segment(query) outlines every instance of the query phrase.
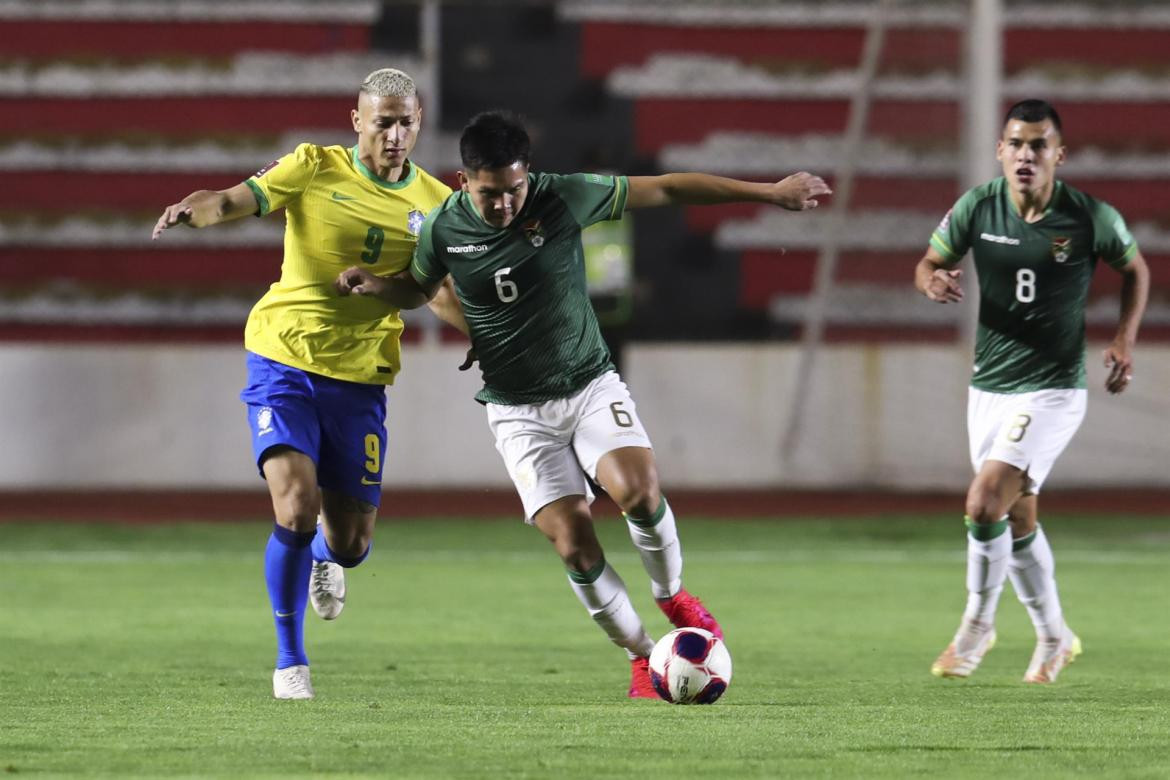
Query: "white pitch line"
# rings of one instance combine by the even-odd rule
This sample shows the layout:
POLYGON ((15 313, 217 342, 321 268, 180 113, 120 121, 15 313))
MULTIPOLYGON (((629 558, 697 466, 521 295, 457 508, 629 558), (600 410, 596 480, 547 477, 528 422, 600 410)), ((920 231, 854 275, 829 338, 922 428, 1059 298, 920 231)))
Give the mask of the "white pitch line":
MULTIPOLYGON (((839 551, 808 550, 756 551, 703 551, 687 553, 687 559, 693 563, 785 564, 836 563, 875 564, 956 563, 965 560, 965 553, 944 551, 913 552, 893 550, 839 551)), ((38 550, 22 551, 0 551, 0 564, 105 564, 148 563, 161 564, 254 563, 260 559, 259 554, 112 550, 90 550, 68 551, 38 550)), ((426 563, 499 562, 516 563, 554 561, 551 552, 440 550, 401 552, 380 550, 378 560, 387 562, 426 563)), ((1059 556, 1061 564, 1109 565, 1167 565, 1170 551, 1136 555, 1128 552, 1075 551, 1063 550, 1059 556)), ((638 561, 638 555, 628 552, 607 553, 607 559, 624 564, 638 561)))

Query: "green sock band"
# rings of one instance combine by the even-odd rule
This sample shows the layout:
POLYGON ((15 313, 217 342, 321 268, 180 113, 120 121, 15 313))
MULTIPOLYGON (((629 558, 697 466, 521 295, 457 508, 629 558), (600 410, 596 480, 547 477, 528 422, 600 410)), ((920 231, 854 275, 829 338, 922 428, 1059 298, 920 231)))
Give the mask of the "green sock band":
POLYGON ((606 566, 606 561, 603 556, 595 565, 585 572, 580 572, 572 570, 567 570, 568 575, 571 580, 578 584, 590 584, 596 581, 600 577, 606 566))
POLYGON ((1009 523, 1007 515, 991 524, 976 524, 969 516, 965 516, 965 523, 971 537, 977 541, 985 542, 990 541, 998 537, 1008 530, 1009 523))
POLYGON ((1035 530, 1027 535, 1018 539, 1013 540, 1012 551, 1013 553, 1027 548, 1035 541, 1037 534, 1035 530))
POLYGON ((656 526, 662 519, 666 513, 667 505, 664 495, 660 500, 659 506, 649 519, 641 518, 623 512, 623 517, 629 522, 640 527, 647 528, 656 526))

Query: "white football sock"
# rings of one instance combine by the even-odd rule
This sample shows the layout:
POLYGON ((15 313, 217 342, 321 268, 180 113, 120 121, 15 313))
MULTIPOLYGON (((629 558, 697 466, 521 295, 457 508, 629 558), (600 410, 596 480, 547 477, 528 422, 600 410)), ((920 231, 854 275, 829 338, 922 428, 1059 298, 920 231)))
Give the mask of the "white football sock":
POLYGON ((614 643, 626 649, 631 658, 648 656, 655 643, 647 634, 640 618, 631 604, 624 581, 605 560, 588 573, 569 572, 569 580, 572 588, 593 619, 614 643))
POLYGON ((631 539, 638 550, 645 570, 650 577, 653 596, 657 599, 666 599, 678 592, 681 586, 682 557, 674 515, 664 496, 658 510, 652 518, 645 520, 624 513, 631 539))
POLYGON ((1054 558, 1048 539, 1038 524, 1030 542, 1028 537, 1016 540, 1016 544, 1024 543, 1022 547, 1012 551, 1008 573, 1019 600, 1026 608, 1034 624, 1038 639, 1052 641, 1060 638, 1063 631, 1064 621, 1054 574, 1054 558))
POLYGON ((976 539, 973 534, 968 533, 967 578, 968 599, 963 621, 974 621, 989 626, 994 624, 996 610, 1006 577, 1012 544, 1011 537, 1007 530, 1008 523, 1006 517, 993 525, 994 538, 983 541, 976 539))

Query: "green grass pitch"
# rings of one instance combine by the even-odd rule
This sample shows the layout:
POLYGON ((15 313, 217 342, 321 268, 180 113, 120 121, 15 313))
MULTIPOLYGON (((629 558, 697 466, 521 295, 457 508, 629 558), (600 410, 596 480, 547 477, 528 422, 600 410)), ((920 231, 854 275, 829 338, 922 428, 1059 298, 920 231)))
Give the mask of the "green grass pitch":
MULTIPOLYGON (((372 558, 350 575, 347 611, 332 624, 307 616, 307 640, 318 698, 310 703, 271 699, 272 630, 260 567, 267 523, 146 526, 7 524, 0 532, 0 775, 38 777, 73 775, 130 776, 495 778, 806 777, 1165 777, 1170 768, 1170 619, 1170 519, 1066 516, 1048 518, 1067 617, 1084 640, 1085 654, 1053 687, 1032 687, 1019 682, 1033 647, 1032 628, 1008 588, 1000 607, 1000 642, 970 681, 931 678, 928 668, 955 628, 963 603, 963 528, 958 517, 911 516, 858 519, 743 520, 680 518, 688 585, 722 621, 735 665, 733 685, 714 707, 685 707, 625 698, 629 668, 622 652, 610 645, 574 598, 554 554, 540 534, 516 521, 424 520, 381 524, 372 558)), ((623 528, 615 519, 603 519, 599 533, 653 635, 668 630, 623 528)))

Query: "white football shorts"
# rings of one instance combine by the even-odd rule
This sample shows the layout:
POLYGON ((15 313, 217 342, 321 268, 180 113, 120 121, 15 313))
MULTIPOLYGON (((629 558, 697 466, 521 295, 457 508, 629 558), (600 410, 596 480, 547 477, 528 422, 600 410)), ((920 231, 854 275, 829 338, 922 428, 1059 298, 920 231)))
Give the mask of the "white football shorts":
POLYGON ((1012 394, 1002 394, 983 391, 972 387, 969 391, 968 422, 970 457, 975 473, 979 471, 986 459, 1001 461, 1026 471, 1027 481, 1026 494, 1037 494, 1055 463, 1078 429, 1086 413, 1087 393, 1086 389, 1054 389, 1012 394))
POLYGON ((535 515, 542 507, 564 496, 583 495, 591 502, 595 498, 584 475, 596 480, 597 462, 608 452, 628 446, 651 448, 651 443, 636 413, 636 408, 626 386, 616 372, 609 371, 595 379, 573 396, 534 404, 512 405, 486 404, 488 419, 496 444, 523 503, 526 522, 532 523, 535 515))

